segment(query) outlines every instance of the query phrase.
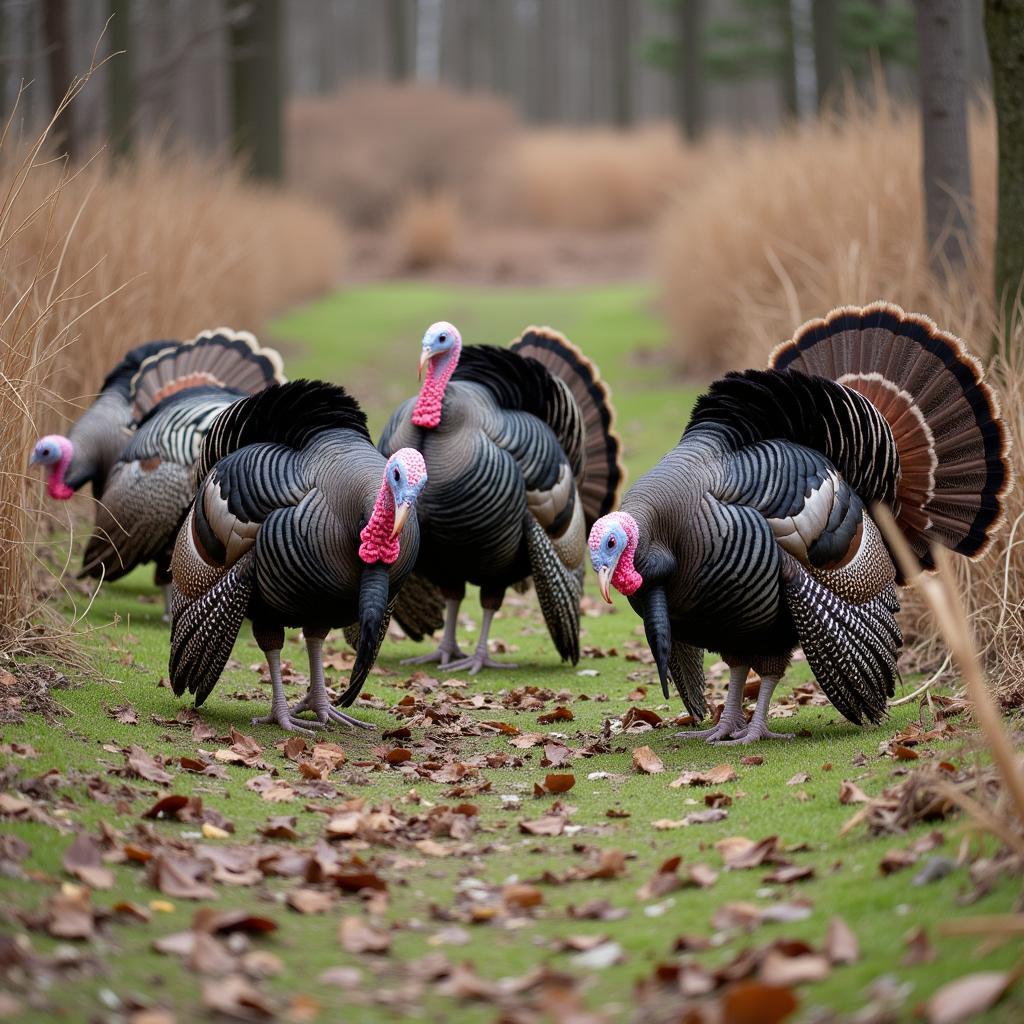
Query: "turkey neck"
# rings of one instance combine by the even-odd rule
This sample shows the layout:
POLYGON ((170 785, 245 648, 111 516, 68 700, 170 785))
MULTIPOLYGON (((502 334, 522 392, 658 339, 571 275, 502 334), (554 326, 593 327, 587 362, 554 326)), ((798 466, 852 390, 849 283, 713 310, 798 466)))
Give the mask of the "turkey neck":
POLYGON ((416 426, 431 429, 437 427, 441 420, 443 401, 448 383, 457 365, 461 348, 461 344, 456 344, 450 351, 429 361, 426 375, 412 415, 412 423, 416 426))
POLYGON ((69 435, 73 448, 73 454, 65 478, 70 487, 77 488, 87 481, 92 480, 94 497, 100 498, 108 478, 130 439, 131 410, 128 400, 117 390, 102 392, 95 401, 72 426, 69 435))

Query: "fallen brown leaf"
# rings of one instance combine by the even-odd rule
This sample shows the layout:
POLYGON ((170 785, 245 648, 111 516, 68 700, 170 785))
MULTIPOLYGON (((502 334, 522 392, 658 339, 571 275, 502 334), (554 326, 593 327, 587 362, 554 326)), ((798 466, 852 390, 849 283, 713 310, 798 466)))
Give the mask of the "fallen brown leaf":
POLYGON ((250 1020, 269 1020, 275 1016, 274 1005, 241 974, 232 974, 225 977, 204 982, 202 992, 203 1007, 233 1019, 250 1020))
POLYGON ((325 912, 333 908, 335 902, 332 893, 320 890, 305 888, 298 888, 288 891, 286 901, 289 907, 302 914, 316 914, 325 912))
POLYGON ((841 917, 834 916, 830 919, 826 935, 825 948, 827 957, 832 965, 845 965, 857 962, 860 958, 859 942, 855 934, 841 917))
POLYGON ((374 927, 360 917, 354 916, 344 917, 339 926, 339 940, 343 949, 353 954, 372 953, 385 953, 390 949, 391 939, 389 934, 374 927))
POLYGON ((537 819, 524 821, 519 821, 518 826, 520 831, 528 834, 542 836, 557 836, 563 833, 568 820, 562 815, 546 815, 537 819))
POLYGON ((659 756, 648 746, 640 746, 632 749, 632 761, 635 768, 643 774, 657 774, 665 771, 665 765, 659 756))
POLYGON ((1011 973, 999 971, 985 971, 966 975, 944 985, 935 992, 925 1005, 925 1017, 929 1024, 956 1024, 973 1019, 998 1003, 1015 979, 1011 973))
POLYGON ((65 852, 63 859, 63 866, 66 871, 94 889, 109 889, 113 887, 114 877, 112 870, 103 864, 101 848, 95 839, 86 832, 79 832, 72 843, 65 852))
POLYGON ((736 984, 727 989, 721 999, 721 1024, 779 1024, 790 1016, 799 1005, 797 998, 788 988, 769 985, 759 982, 748 981, 736 984))
POLYGON ((573 788, 576 782, 576 776, 570 773, 554 774, 548 773, 543 784, 534 783, 534 797, 562 794, 573 788))
POLYGON ((705 786, 720 785, 736 780, 738 776, 731 764, 723 763, 705 771, 698 771, 684 772, 669 785, 673 788, 678 788, 692 786, 705 786))

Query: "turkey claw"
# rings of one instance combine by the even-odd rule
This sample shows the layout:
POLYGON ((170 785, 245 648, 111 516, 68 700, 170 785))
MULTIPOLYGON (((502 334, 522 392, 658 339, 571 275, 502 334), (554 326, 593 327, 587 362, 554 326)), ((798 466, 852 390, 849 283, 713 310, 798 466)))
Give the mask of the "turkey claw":
POLYGON ((719 741, 719 745, 746 745, 763 740, 790 740, 796 737, 794 733, 782 733, 771 731, 764 722, 756 726, 752 725, 733 738, 719 741))
POLYGON ((437 663, 442 667, 450 667, 455 660, 464 660, 468 656, 456 645, 450 646, 442 642, 435 650, 427 654, 404 659, 399 663, 403 665, 420 665, 437 663))
POLYGON ((460 671, 467 670, 471 676, 476 676, 483 668, 494 669, 517 669, 518 665, 514 663, 504 663, 493 661, 486 652, 477 651, 474 655, 464 657, 457 661, 450 662, 446 667, 451 671, 460 671))
POLYGON ((314 730, 305 726, 309 724, 294 718, 286 706, 279 709, 274 709, 266 716, 252 718, 252 724, 275 724, 286 731, 311 736, 315 735, 314 730))
POLYGON ((748 727, 746 719, 741 715, 731 718, 723 714, 718 723, 710 729, 691 731, 683 731, 673 734, 677 737, 693 739, 703 739, 710 744, 717 744, 728 740, 732 737, 736 737, 744 733, 748 727))

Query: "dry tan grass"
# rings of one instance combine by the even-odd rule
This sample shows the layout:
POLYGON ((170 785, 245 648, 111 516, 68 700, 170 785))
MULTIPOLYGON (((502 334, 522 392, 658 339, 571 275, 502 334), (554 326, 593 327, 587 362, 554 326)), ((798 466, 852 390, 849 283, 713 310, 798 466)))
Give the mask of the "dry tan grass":
POLYGON ((752 135, 708 143, 686 189, 680 188, 660 226, 658 272, 662 305, 669 319, 677 351, 687 367, 700 373, 763 363, 772 345, 789 336, 796 326, 837 306, 885 297, 909 309, 927 310, 940 324, 985 348, 992 313, 987 301, 995 211, 995 139, 991 107, 979 107, 971 118, 978 257, 964 286, 940 289, 929 275, 924 244, 918 115, 883 99, 875 108, 850 100, 845 116, 800 127, 771 138, 752 135))
POLYGON ((40 475, 25 471, 33 440, 41 433, 61 429, 76 403, 95 392, 105 373, 127 348, 151 338, 191 336, 203 328, 224 324, 258 329, 271 312, 327 288, 339 276, 344 264, 344 241, 331 216, 306 201, 246 184, 229 168, 194 157, 146 151, 132 165, 113 169, 99 160, 75 172, 46 157, 45 134, 34 145, 18 148, 5 138, 0 158, 0 370, 0 653, 53 638, 41 625, 33 568, 40 523, 55 513, 52 503, 42 507, 40 475))
POLYGON ((299 99, 288 106, 288 181, 301 191, 333 207, 349 223, 365 227, 385 227, 408 195, 444 192, 455 196, 464 209, 475 209, 487 200, 492 167, 501 161, 506 145, 520 127, 513 107, 493 97, 464 95, 440 86, 370 84, 352 87, 332 97, 299 99))
POLYGON ((546 228, 567 228, 587 230, 612 230, 651 222, 664 206, 672 189, 685 187, 690 162, 674 128, 667 126, 646 128, 624 133, 601 129, 537 131, 524 134, 513 144, 499 179, 512 213, 535 225, 546 228))
POLYGON ((455 257, 461 228, 459 206, 454 197, 444 192, 431 195, 411 195, 403 202, 396 216, 392 229, 399 264, 405 269, 420 270, 450 264, 455 257))

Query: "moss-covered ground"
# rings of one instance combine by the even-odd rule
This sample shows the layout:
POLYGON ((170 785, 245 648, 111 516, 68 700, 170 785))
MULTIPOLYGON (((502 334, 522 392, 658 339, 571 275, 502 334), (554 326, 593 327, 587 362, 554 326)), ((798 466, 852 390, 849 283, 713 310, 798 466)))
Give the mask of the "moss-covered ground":
MULTIPOLYGON (((102 590, 87 618, 97 629, 82 639, 94 665, 87 674, 68 672, 74 687, 52 693, 72 714, 47 725, 36 713, 0 729, 4 744, 30 744, 36 754, 0 753, 8 784, 56 772, 56 784, 39 800, 63 827, 6 816, 0 828, 30 844, 23 875, 0 878, 8 931, 22 931, 14 916, 42 909, 67 876, 61 864, 75 827, 97 833, 101 823, 129 834, 155 799, 169 793, 200 796, 235 827, 229 839, 196 839, 208 844, 311 847, 324 831, 327 809, 357 797, 373 807, 389 801, 405 815, 466 801, 478 808, 479 827, 465 839, 436 838, 442 848, 347 842, 387 883, 388 901, 374 919, 392 937, 389 953, 353 955, 338 944, 340 918, 368 913, 360 896, 343 892, 326 914, 299 915, 282 901, 296 880, 268 878, 250 886, 215 885, 215 906, 243 908, 273 918, 279 929, 251 944, 279 957, 278 973, 258 984, 285 1020, 497 1019, 493 996, 472 1000, 445 993, 445 981, 410 982, 409 962, 438 951, 487 979, 520 977, 539 965, 582 978, 582 1004, 610 1020, 630 1020, 637 1011, 636 986, 661 965, 688 958, 712 968, 776 939, 801 939, 821 949, 830 917, 841 916, 859 938, 860 959, 798 989, 802 1015, 821 1007, 849 1014, 865 1005, 870 984, 887 975, 910 987, 897 1017, 906 1019, 939 985, 963 973, 1011 966, 1019 951, 1008 945, 979 957, 975 941, 942 935, 941 926, 952 918, 1007 911, 1019 893, 1019 882, 1003 879, 969 906, 964 901, 975 889, 965 865, 926 885, 911 884, 920 864, 885 876, 878 866, 889 849, 904 849, 937 826, 920 825, 901 835, 873 837, 860 827, 841 837, 840 828, 858 808, 839 803, 843 779, 873 796, 928 759, 964 764, 978 756, 970 730, 918 746, 918 761, 895 760, 879 747, 914 720, 933 725, 930 709, 904 704, 879 728, 856 728, 826 705, 793 705, 794 715, 775 724, 799 734, 793 741, 724 748, 678 737, 674 728, 609 733, 605 723, 639 707, 669 720, 679 709, 662 699, 634 616, 622 600, 605 615, 589 589, 581 643, 592 653, 574 669, 557 663, 531 596, 511 599, 493 629, 519 670, 415 684, 400 660, 423 650, 407 640, 388 639, 358 712, 378 727, 373 733, 335 732, 348 760, 326 778, 332 794, 271 804, 245 784, 266 770, 227 764, 224 780, 179 770, 177 759, 227 747, 231 727, 256 738, 280 779, 300 789, 300 770, 282 751, 279 729, 249 724, 266 703, 257 650, 244 626, 233 664, 199 714, 216 736, 194 741, 188 726, 166 724, 185 706, 165 686, 168 634, 146 569, 102 590), (421 702, 478 698, 482 708, 456 708, 475 722, 503 722, 590 753, 551 769, 540 764, 545 747, 516 748, 512 734, 438 736, 439 752, 423 745, 436 731, 417 727, 408 738, 381 739, 403 723, 390 710, 409 694, 421 702), (813 868, 813 877, 789 884, 765 881, 772 867, 725 871, 717 842, 737 835, 758 841, 774 834, 791 862, 813 868), (515 880, 537 886, 541 904, 472 923, 461 918, 471 878, 499 888, 515 880), (743 901, 761 908, 807 900, 811 913, 789 923, 765 923, 747 933, 711 921, 725 905, 743 901), (708 888, 688 886, 646 900, 637 895, 663 862, 678 854, 684 866, 705 863, 720 874, 708 888), (463 764, 481 753, 495 755, 462 780, 471 795, 452 797, 453 785, 412 775, 430 760, 463 764), (116 778, 131 743, 165 759, 172 783, 116 778), (604 968, 576 962, 566 938, 601 934, 622 948, 604 968), (611 848, 626 853, 621 872, 609 879, 556 881, 611 848), (573 808, 562 836, 524 835, 518 823, 545 815, 558 798, 573 808), (724 819, 661 831, 651 824, 704 811, 707 793, 725 793, 724 819), (682 771, 708 770, 728 761, 739 778, 708 788, 670 786, 682 771), (297 840, 265 840, 258 832, 272 815, 296 815, 297 840), (927 933, 935 958, 905 966, 906 935, 918 927, 927 933), (135 789, 112 803, 90 798, 91 773, 135 789), (575 774, 575 786, 561 797, 532 795, 549 771, 575 774), (596 899, 625 912, 605 920, 577 919, 568 912, 596 899), (641 774, 630 750, 650 746, 666 767, 661 774, 641 774), (323 971, 344 965, 359 968, 348 989, 320 981, 323 971), (711 938, 710 949, 685 955, 672 948, 682 934, 711 938), (128 704, 138 710, 138 724, 119 723, 107 709, 128 704), (525 686, 541 689, 531 710, 508 695, 525 686), (397 746, 411 751, 410 761, 392 765, 381 755, 397 746), (546 725, 538 719, 560 706, 573 716, 546 725)), ((595 357, 613 386, 631 474, 644 471, 678 437, 696 392, 678 382, 661 354, 662 331, 640 287, 589 291, 471 291, 394 284, 342 293, 278 320, 269 332, 285 349, 290 376, 322 376, 344 383, 366 404, 375 432, 395 403, 414 390, 419 338, 425 325, 442 318, 458 323, 466 341, 507 342, 527 321, 555 324, 595 357)), ((51 988, 17 993, 22 1019, 82 1021, 115 1017, 120 1008, 148 1002, 186 1021, 203 1017, 202 976, 152 949, 154 939, 189 928, 197 903, 172 898, 146 922, 111 919, 87 945, 99 966, 53 973, 51 988)), ((98 907, 162 899, 139 865, 115 865, 115 886, 92 894, 98 907)), ((985 1020, 1021 1020, 1024 995, 1012 992, 985 1020)), ((937 853, 956 859, 962 834, 955 820, 937 825, 946 840, 937 853)), ((480 614, 471 593, 458 636, 469 645, 480 614)), ((197 824, 161 820, 151 826, 162 835, 196 835, 197 824)), ((35 951, 51 954, 63 940, 30 931, 35 951)), ((304 649, 293 637, 284 655, 304 672, 304 649)), ((788 683, 807 682, 806 666, 797 664, 788 683)))

